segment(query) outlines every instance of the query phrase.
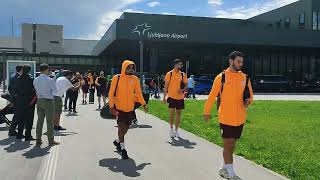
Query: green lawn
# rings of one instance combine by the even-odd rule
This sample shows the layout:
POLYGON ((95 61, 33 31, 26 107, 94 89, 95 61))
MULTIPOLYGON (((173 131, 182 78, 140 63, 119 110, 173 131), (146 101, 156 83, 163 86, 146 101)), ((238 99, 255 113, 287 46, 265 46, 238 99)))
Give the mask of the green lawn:
MULTIPOLYGON (((291 179, 299 179, 304 180, 315 179, 320 180, 320 102, 277 101, 255 101, 253 105, 248 109, 248 119, 242 137, 237 146, 236 154, 242 156, 291 179)), ((214 116, 210 124, 206 124, 202 118, 204 101, 195 101, 191 100, 186 102, 186 108, 183 113, 181 127, 184 129, 221 146, 222 144, 218 122, 214 116)), ((150 113, 164 120, 168 121, 168 111, 167 106, 158 101, 150 101, 149 104, 150 113)), ((214 107, 212 114, 217 114, 214 107)))

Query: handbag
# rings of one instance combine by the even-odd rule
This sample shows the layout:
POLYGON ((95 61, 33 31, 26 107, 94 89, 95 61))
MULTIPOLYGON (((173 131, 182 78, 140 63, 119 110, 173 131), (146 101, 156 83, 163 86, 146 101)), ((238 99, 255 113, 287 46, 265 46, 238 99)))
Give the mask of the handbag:
MULTIPOLYGON (((104 119, 116 119, 116 115, 115 117, 110 111, 110 109, 109 102, 104 106, 103 106, 100 112, 100 116, 104 119)), ((120 77, 120 75, 117 75, 118 77, 115 90, 114 94, 114 98, 116 95, 116 93, 120 77)))

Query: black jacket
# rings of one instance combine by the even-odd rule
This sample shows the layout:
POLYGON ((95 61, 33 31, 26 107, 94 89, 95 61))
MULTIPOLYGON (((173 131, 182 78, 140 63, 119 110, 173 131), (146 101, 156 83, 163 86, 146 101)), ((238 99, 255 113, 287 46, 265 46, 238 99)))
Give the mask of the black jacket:
POLYGON ((18 106, 27 107, 29 107, 29 105, 35 95, 35 90, 33 85, 33 81, 34 79, 28 74, 24 74, 20 76, 19 77, 16 82, 15 91, 17 95, 17 100, 16 102, 18 106))

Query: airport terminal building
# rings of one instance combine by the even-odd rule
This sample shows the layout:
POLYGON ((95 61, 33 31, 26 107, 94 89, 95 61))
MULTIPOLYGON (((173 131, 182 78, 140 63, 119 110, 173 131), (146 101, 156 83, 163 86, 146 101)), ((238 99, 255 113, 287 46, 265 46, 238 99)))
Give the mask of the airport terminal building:
MULTIPOLYGON (((82 67, 97 70, 103 69, 110 74, 112 68, 119 68, 123 59, 131 59, 135 61, 138 71, 157 73, 164 73, 173 67, 171 63, 174 58, 181 58, 189 63, 188 74, 217 74, 228 66, 228 54, 234 50, 240 50, 246 54, 245 63, 245 71, 253 78, 258 75, 269 74, 284 75, 293 80, 301 80, 320 79, 320 0, 301 0, 296 2, 263 14, 245 20, 167 15, 131 13, 124 13, 120 18, 115 20, 100 41, 88 41, 82 40, 82 46, 78 47, 77 40, 64 40, 60 35, 54 40, 45 39, 54 47, 40 50, 41 45, 37 43, 38 39, 30 39, 23 41, 20 56, 18 52, 13 52, 14 56, 23 59, 37 60, 37 63, 47 62, 56 66, 66 66, 72 68, 82 67), (62 49, 54 46, 62 42, 62 49), (24 48, 30 45, 32 48, 24 48)), ((2 61, 9 58, 10 54, 2 53, 2 61)), ((29 30, 37 29, 37 25, 29 25, 29 30)), ((32 33, 22 34, 22 39, 29 34, 33 38, 32 33)), ((0 38, 0 49, 2 44, 0 38)))

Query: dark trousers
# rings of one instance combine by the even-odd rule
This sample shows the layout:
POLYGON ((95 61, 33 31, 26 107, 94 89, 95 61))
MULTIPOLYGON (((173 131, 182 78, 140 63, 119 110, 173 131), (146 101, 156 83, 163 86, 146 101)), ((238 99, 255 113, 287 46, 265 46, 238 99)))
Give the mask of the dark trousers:
MULTIPOLYGON (((64 106, 66 110, 67 108, 68 101, 70 97, 70 92, 68 91, 67 90, 66 95, 64 101, 64 106)), ((69 100, 69 104, 70 105, 70 102, 69 100)), ((71 107, 69 106, 69 108, 71 107)))
POLYGON ((18 117, 16 105, 13 106, 14 112, 14 116, 13 114, 12 122, 10 126, 9 133, 14 133, 18 125, 19 121, 20 120, 16 117, 18 117))
POLYGON ((69 104, 69 110, 73 109, 75 112, 76 108, 76 105, 78 97, 78 92, 73 92, 69 94, 69 99, 70 97, 69 104))
POLYGON ((192 88, 188 88, 188 99, 192 94, 193 98, 195 98, 194 89, 192 88))
POLYGON ((18 126, 18 135, 23 135, 23 130, 26 129, 25 132, 25 137, 31 137, 31 132, 33 124, 34 114, 34 110, 35 110, 34 106, 32 107, 19 107, 18 105, 17 110, 17 118, 19 119, 18 126))

